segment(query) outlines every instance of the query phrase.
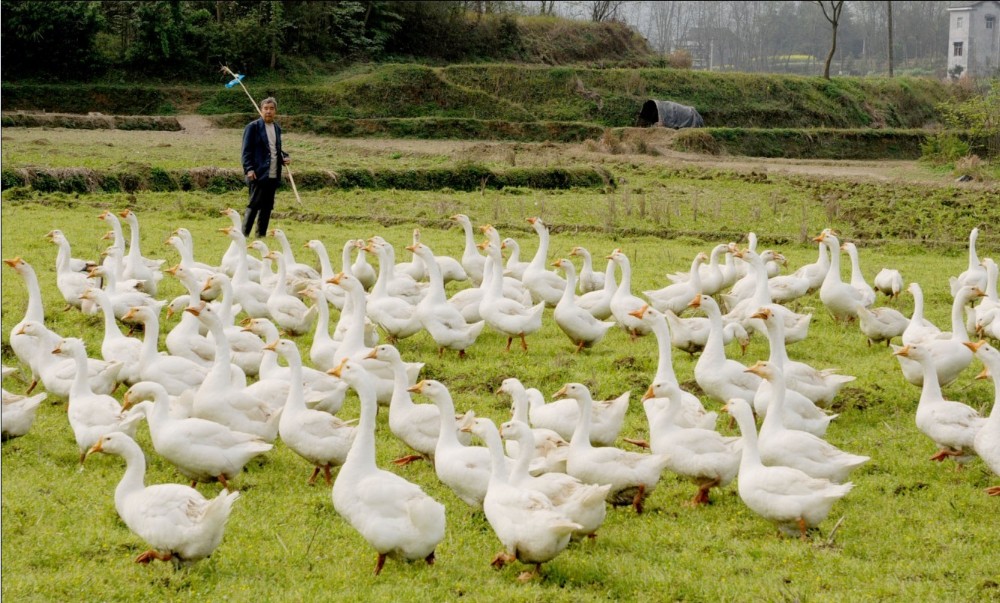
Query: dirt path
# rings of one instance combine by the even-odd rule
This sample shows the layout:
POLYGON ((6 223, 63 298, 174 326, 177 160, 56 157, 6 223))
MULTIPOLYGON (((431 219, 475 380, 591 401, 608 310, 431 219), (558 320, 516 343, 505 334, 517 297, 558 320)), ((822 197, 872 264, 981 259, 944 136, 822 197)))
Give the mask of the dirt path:
MULTIPOLYGON (((558 164, 567 160, 597 164, 624 162, 653 166, 672 165, 686 165, 734 171, 885 181, 899 181, 947 184, 954 180, 948 175, 930 173, 915 161, 844 160, 731 157, 678 152, 668 146, 676 131, 667 129, 629 129, 625 135, 626 140, 641 140, 658 154, 619 153, 612 155, 590 141, 582 143, 533 143, 498 141, 419 140, 413 139, 335 139, 335 146, 357 150, 364 154, 376 155, 394 153, 417 155, 443 155, 466 160, 491 160, 504 161, 516 156, 518 165, 558 164)), ((208 118, 193 114, 177 115, 184 134, 199 138, 213 136, 216 128, 208 118)), ((318 140, 331 141, 328 137, 315 136, 318 140)), ((315 135, 302 133, 295 136, 310 137, 315 135)))

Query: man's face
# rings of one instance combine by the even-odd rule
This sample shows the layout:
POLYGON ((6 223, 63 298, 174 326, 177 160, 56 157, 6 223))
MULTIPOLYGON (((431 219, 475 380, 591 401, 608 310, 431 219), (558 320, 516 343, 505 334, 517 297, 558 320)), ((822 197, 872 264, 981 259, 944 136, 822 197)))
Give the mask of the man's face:
POLYGON ((276 114, 276 106, 272 104, 268 103, 261 106, 262 117, 266 123, 272 123, 276 114))

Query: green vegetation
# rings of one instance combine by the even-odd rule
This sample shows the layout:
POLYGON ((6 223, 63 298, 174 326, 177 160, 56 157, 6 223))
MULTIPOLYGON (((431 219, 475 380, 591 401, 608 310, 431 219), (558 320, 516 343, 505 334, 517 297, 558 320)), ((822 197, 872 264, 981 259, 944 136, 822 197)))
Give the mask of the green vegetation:
POLYGON ((813 129, 759 128, 706 128, 680 130, 670 146, 678 150, 759 157, 773 157, 827 159, 918 159, 921 153, 921 145, 927 136, 924 130, 870 129, 840 129, 818 128, 813 129))
MULTIPOLYGON (((421 485, 448 508, 448 531, 433 567, 389 563, 379 578, 370 577, 375 554, 332 509, 328 487, 304 485, 310 467, 281 444, 235 481, 243 494, 229 524, 224 542, 212 559, 178 571, 165 564, 138 566, 131 561, 145 547, 118 520, 111 495, 124 470, 120 459, 95 457, 78 473, 74 443, 59 401, 46 402, 30 435, 3 444, 3 594, 23 601, 62 598, 134 599, 192 597, 322 598, 331 594, 362 600, 449 598, 573 601, 631 599, 653 591, 668 599, 894 598, 978 600, 995 598, 1000 577, 986 550, 999 534, 989 518, 993 502, 980 491, 996 481, 979 462, 962 473, 926 460, 934 448, 912 423, 918 390, 904 382, 886 347, 868 347, 854 326, 834 325, 814 296, 802 301, 815 315, 809 342, 792 346, 789 354, 818 366, 836 366, 859 379, 840 395, 830 441, 874 458, 854 476, 855 490, 837 506, 812 543, 778 539, 772 526, 747 510, 730 485, 705 510, 684 507, 694 487, 667 474, 641 517, 622 509, 611 512, 596 541, 573 546, 544 568, 545 579, 518 585, 516 566, 497 573, 487 565, 498 544, 481 514, 473 513, 437 481, 427 463, 392 469, 389 461, 407 452, 388 431, 383 410, 378 427, 378 463, 421 485)), ((462 236, 445 218, 461 210, 521 241, 526 257, 535 250, 523 218, 540 214, 553 224, 552 260, 580 243, 599 256, 621 246, 634 261, 636 291, 663 285, 664 273, 684 269, 695 252, 754 227, 768 246, 783 234, 789 239, 779 245, 794 267, 815 259, 815 247, 794 243, 800 207, 771 199, 788 191, 788 183, 729 179, 707 171, 670 172, 662 182, 681 202, 653 204, 638 197, 542 193, 307 192, 301 209, 282 191, 274 224, 287 230, 295 248, 311 237, 323 240, 330 249, 346 238, 381 234, 400 248, 416 224, 434 251, 459 256, 462 236), (667 223, 672 227, 656 234, 629 225, 667 223)), ((164 193, 101 195, 32 194, 17 199, 4 192, 2 256, 21 255, 38 269, 49 327, 66 336, 83 336, 92 354, 99 348, 100 322, 62 308, 53 273, 55 249, 42 238, 48 228, 63 228, 78 257, 97 257, 104 227, 95 217, 102 209, 131 207, 141 218, 144 254, 177 259, 161 242, 172 229, 182 225, 194 233, 198 260, 220 258, 228 242, 215 230, 228 223, 217 210, 245 203, 244 194, 164 193)), ((603 399, 631 388, 634 398, 622 436, 644 436, 648 427, 636 397, 646 386, 656 366, 655 342, 649 337, 633 343, 619 330, 591 352, 576 355, 547 312, 544 329, 529 338, 529 352, 502 353, 503 339, 487 329, 465 360, 438 356, 425 333, 399 343, 405 357, 426 361, 424 376, 446 382, 458 406, 498 420, 508 415, 508 402, 492 394, 504 377, 514 375, 550 394, 567 380, 584 381, 603 399)), ((894 266, 925 287, 928 319, 947 325, 948 277, 966 264, 960 240, 968 223, 997 224, 995 210, 970 202, 964 224, 950 224, 951 249, 945 253, 902 241, 877 250, 863 240, 862 261, 868 278, 882 265, 894 266)), ((851 208, 836 209, 829 205, 807 204, 809 235, 820 225, 835 225, 856 241, 851 208)), ((994 396, 991 384, 972 380, 977 364, 946 392, 986 412, 994 396)), ((892 201, 872 195, 882 188, 825 183, 814 189, 819 200, 837 193, 876 206, 892 201)), ((4 325, 18 321, 25 308, 24 287, 9 271, 5 275, 4 325)), ((955 209, 933 202, 916 236, 938 238, 955 209)), ((178 482, 175 471, 150 452, 147 483, 178 482)), ((674 352, 674 366, 684 387, 694 390, 692 357, 674 352)), ((766 343, 755 338, 743 362, 767 357, 766 343)), ((994 232, 979 240, 982 254, 998 248, 994 232)), ((162 285, 167 298, 182 291, 169 277, 162 285)), ((350 397, 341 414, 357 417, 357 402, 350 397)), ((25 384, 6 379, 5 388, 22 392, 25 384)), ((920 195, 915 187, 896 191, 902 196, 920 195)), ((308 334, 296 342, 304 350, 312 339, 308 334)), ((139 441, 151 451, 144 426, 139 441)), ((4 364, 17 364, 5 348, 4 364)), ((912 210, 900 206, 896 219, 912 210)), ((906 298, 897 307, 910 312, 906 298)))
POLYGON ((995 164, 1000 152, 1000 81, 993 80, 988 89, 980 93, 971 90, 966 99, 958 103, 942 103, 937 106, 943 115, 943 122, 952 128, 965 130, 964 136, 951 131, 938 132, 928 136, 921 147, 923 160, 934 165, 948 167, 958 176, 968 176, 982 181, 987 170, 982 164, 981 156, 995 164))
MULTIPOLYGON (((441 68, 417 65, 387 64, 351 71, 349 75, 316 81, 308 85, 247 80, 248 89, 257 97, 272 95, 279 99, 281 114, 306 119, 452 118, 517 122, 579 122, 610 127, 632 127, 643 103, 651 98, 670 100, 697 107, 709 126, 753 128, 867 128, 919 128, 937 119, 935 105, 949 99, 949 87, 931 80, 903 78, 885 79, 837 78, 830 80, 792 76, 699 72, 671 69, 601 69, 507 65, 458 65, 441 68)), ((244 94, 221 87, 173 87, 84 85, 76 86, 13 82, 3 87, 6 109, 71 113, 152 114, 195 112, 207 115, 245 113, 249 106, 244 94)))
MULTIPOLYGON (((124 470, 120 459, 95 457, 78 473, 75 447, 59 400, 44 403, 31 434, 3 445, 3 595, 19 600, 237 598, 391 600, 437 599, 578 601, 640 598, 651 591, 666 599, 840 599, 893 598, 975 600, 995 598, 1000 577, 987 551, 998 535, 983 488, 996 482, 979 462, 960 473, 925 460, 934 448, 912 423, 917 390, 904 382, 885 347, 868 347, 854 326, 833 325, 815 296, 804 299, 799 310, 815 312, 809 342, 792 345, 791 356, 822 367, 835 366, 859 378, 837 400, 840 416, 830 430, 831 442, 874 459, 854 476, 856 486, 810 543, 777 539, 773 527, 747 510, 730 485, 708 509, 686 508, 694 487, 667 474, 641 516, 613 510, 596 541, 572 547, 544 568, 545 579, 518 585, 516 567, 497 572, 487 566, 498 545, 482 515, 471 512, 420 463, 393 470, 418 483, 448 508, 448 531, 434 566, 391 564, 374 580, 372 551, 333 511, 328 487, 306 487, 307 465, 281 444, 235 481, 243 493, 214 558, 178 571, 168 565, 136 566, 131 560, 145 548, 118 520, 111 495, 124 470)), ((828 225, 860 244, 865 275, 890 265, 924 286, 929 320, 947 325, 949 299, 946 277, 964 269, 966 236, 972 226, 984 227, 979 243, 983 257, 999 248, 1000 192, 996 188, 800 176, 685 164, 674 159, 629 153, 636 140, 626 136, 619 154, 586 151, 581 145, 340 140, 299 134, 287 140, 298 176, 325 170, 452 170, 470 162, 492 170, 544 168, 598 169, 618 185, 613 189, 580 188, 544 191, 520 187, 421 191, 324 188, 304 191, 301 207, 286 188, 280 191, 274 225, 285 229, 295 247, 317 237, 332 251, 345 239, 381 234, 400 249, 417 225, 435 253, 460 256, 463 237, 446 217, 461 211, 519 240, 528 258, 538 245, 524 218, 538 214, 553 226, 551 261, 579 243, 600 257, 619 246, 633 259, 636 291, 665 285, 664 273, 687 269, 692 255, 718 241, 742 240, 749 228, 787 255, 792 268, 815 259, 809 238, 828 225)), ((22 256, 38 270, 50 328, 66 336, 81 336, 96 356, 101 323, 62 308, 53 273, 55 250, 42 236, 53 227, 63 229, 77 257, 97 257, 104 245, 100 210, 130 208, 139 213, 144 254, 176 261, 162 239, 178 225, 193 231, 196 259, 215 263, 226 247, 219 209, 244 205, 244 191, 135 192, 126 161, 142 157, 144 173, 162 185, 185 184, 174 172, 196 166, 219 171, 233 163, 240 131, 170 132, 4 129, 4 166, 17 172, 30 166, 42 173, 83 168, 118 174, 121 193, 41 192, 5 182, 0 256, 22 256)), ((634 397, 622 437, 644 436, 647 428, 637 397, 656 370, 655 342, 649 337, 634 343, 618 330, 592 351, 576 355, 547 312, 544 329, 529 338, 529 352, 502 353, 503 337, 487 330, 462 362, 450 354, 440 359, 425 333, 399 343, 404 356, 426 362, 423 375, 446 383, 458 406, 498 420, 508 415, 508 402, 492 394, 504 377, 515 375, 549 395, 566 381, 583 381, 602 399, 631 389, 634 397)), ((971 380, 975 367, 946 392, 985 411, 992 401, 992 385, 971 380)), ((13 325, 24 313, 26 292, 6 267, 2 324, 13 325)), ((388 433, 384 410, 378 428, 378 462, 383 468, 407 451, 388 433)), ((147 483, 178 482, 175 471, 150 452, 147 483)), ((675 352, 674 365, 684 387, 696 392, 692 357, 675 352)), ((766 344, 757 338, 743 362, 766 357, 766 344)), ((165 298, 182 292, 176 280, 162 282, 165 298)), ((357 402, 350 397, 341 414, 357 417, 357 402)), ((5 389, 22 392, 25 384, 8 378, 5 389)), ((18 365, 5 345, 3 363, 18 365)), ((305 350, 312 340, 308 334, 296 342, 305 350)), ((151 451, 144 427, 139 442, 151 451)), ((909 299, 897 306, 909 313, 909 299)))

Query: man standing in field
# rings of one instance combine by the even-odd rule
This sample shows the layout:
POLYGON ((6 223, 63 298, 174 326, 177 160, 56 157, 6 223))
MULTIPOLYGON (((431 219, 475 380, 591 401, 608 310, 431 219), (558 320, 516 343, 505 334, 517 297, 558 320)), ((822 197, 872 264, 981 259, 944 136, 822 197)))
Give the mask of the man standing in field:
POLYGON ((257 232, 258 239, 266 236, 269 219, 274 205, 275 193, 281 181, 281 166, 290 163, 289 155, 282 151, 281 128, 274 120, 277 109, 276 99, 269 97, 260 102, 261 117, 245 126, 242 144, 242 167, 249 186, 249 201, 243 223, 243 234, 249 238, 255 219, 258 223, 257 232))

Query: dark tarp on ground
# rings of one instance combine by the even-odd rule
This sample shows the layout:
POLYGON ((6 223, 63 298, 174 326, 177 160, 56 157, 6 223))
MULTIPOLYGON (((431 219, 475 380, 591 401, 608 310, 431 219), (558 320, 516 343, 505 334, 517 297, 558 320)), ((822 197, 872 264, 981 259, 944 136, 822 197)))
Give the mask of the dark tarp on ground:
POLYGON ((656 125, 673 128, 704 127, 704 120, 695 108, 668 101, 658 100, 647 100, 640 111, 639 120, 640 125, 646 127, 656 125))

